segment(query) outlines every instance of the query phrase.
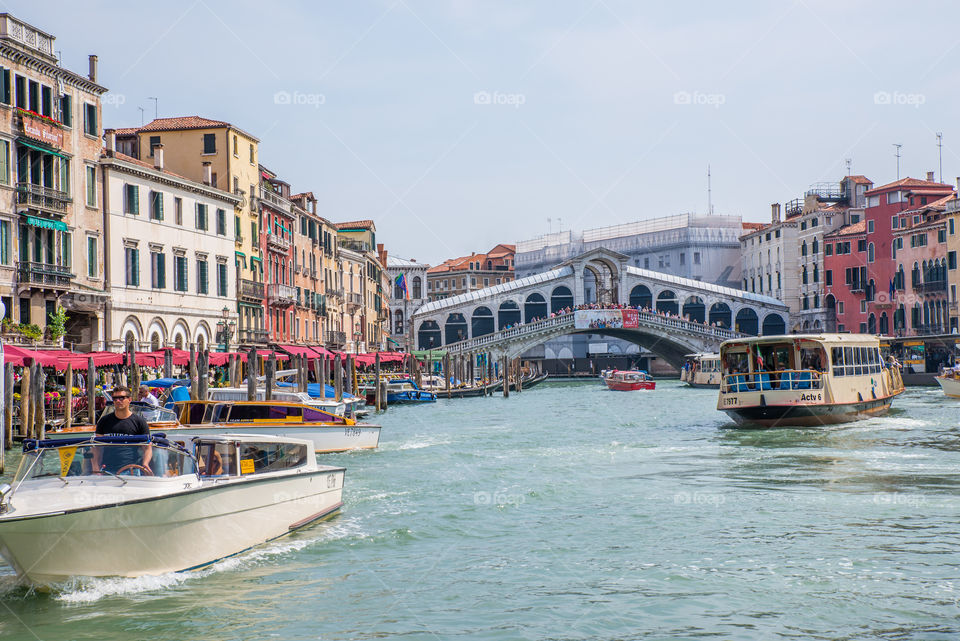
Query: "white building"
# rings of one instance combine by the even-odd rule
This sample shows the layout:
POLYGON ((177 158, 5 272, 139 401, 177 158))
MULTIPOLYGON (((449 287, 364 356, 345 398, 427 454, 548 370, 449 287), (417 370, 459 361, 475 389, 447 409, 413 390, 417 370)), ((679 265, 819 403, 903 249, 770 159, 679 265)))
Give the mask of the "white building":
POLYGON ((799 215, 790 216, 785 220, 781 220, 780 203, 772 204, 771 223, 743 235, 740 240, 742 249, 742 289, 748 291, 777 298, 790 306, 790 314, 795 313, 800 283, 798 241, 799 215))
POLYGON ((389 330, 393 340, 408 351, 412 349, 413 344, 408 340, 411 336, 410 316, 428 301, 426 288, 428 264, 387 256, 387 272, 391 285, 389 330), (405 278, 406 292, 403 291, 396 280, 402 274, 405 278))
POLYGON ((100 163, 105 187, 103 207, 106 256, 105 283, 108 296, 105 325, 109 349, 118 349, 132 342, 140 349, 151 350, 166 346, 188 349, 190 343, 214 349, 220 344, 216 326, 225 320, 236 322, 235 226, 233 212, 240 198, 205 184, 186 179, 163 168, 163 148, 155 148, 153 165, 113 151, 112 133, 108 133, 107 150, 100 163))

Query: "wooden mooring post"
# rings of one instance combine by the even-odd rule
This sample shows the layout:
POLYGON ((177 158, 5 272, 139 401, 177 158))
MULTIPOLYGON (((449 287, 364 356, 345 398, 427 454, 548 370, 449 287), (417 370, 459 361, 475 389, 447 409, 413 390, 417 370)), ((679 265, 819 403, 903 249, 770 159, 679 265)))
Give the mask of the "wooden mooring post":
POLYGON ((343 368, 341 362, 341 357, 338 353, 334 359, 333 363, 334 371, 334 380, 335 396, 337 403, 343 400, 343 368))
POLYGON ((246 379, 247 377, 247 401, 255 401, 257 397, 257 351, 255 347, 250 347, 247 356, 246 379))
POLYGON ((381 411, 383 407, 382 403, 383 399, 383 387, 381 379, 381 367, 380 354, 378 351, 375 356, 374 370, 375 390, 375 408, 377 412, 381 411))
POLYGON ((96 399, 96 369, 93 357, 88 357, 87 366, 86 389, 88 422, 95 427, 97 418, 95 405, 96 399))

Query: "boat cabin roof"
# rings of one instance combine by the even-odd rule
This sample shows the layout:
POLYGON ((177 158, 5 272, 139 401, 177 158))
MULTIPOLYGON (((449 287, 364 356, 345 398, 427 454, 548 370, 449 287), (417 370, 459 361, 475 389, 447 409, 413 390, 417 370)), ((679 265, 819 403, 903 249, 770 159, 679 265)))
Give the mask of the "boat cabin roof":
POLYGON ((721 351, 725 351, 738 346, 750 346, 799 341, 811 341, 827 345, 866 346, 879 346, 879 337, 871 334, 822 333, 820 334, 796 334, 765 336, 733 339, 725 341, 721 344, 721 351))

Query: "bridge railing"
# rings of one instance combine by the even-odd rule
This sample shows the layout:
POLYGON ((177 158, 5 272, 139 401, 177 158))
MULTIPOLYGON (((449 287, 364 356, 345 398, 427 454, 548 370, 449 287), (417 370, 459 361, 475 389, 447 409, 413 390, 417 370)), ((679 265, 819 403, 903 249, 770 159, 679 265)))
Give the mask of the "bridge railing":
MULTIPOLYGON (((479 351, 485 346, 496 344, 502 341, 518 337, 531 335, 564 326, 573 326, 575 321, 575 312, 570 312, 541 320, 523 324, 479 337, 448 344, 443 347, 449 351, 458 353, 462 352, 479 351)), ((740 337, 745 335, 733 330, 674 317, 664 316, 654 312, 638 311, 638 319, 644 326, 665 327, 702 336, 725 340, 740 337)))

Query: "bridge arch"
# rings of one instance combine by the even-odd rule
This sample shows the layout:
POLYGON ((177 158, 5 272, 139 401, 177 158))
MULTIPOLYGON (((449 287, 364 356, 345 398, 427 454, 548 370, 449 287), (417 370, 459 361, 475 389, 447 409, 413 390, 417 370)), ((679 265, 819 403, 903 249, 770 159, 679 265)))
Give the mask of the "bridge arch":
POLYGON ((442 338, 442 333, 438 323, 433 320, 426 320, 419 326, 417 338, 417 342, 420 349, 430 349, 437 348, 443 343, 442 338))
POLYGON ((630 307, 653 308, 653 299, 652 294, 649 288, 642 284, 640 284, 633 287, 630 292, 629 299, 630 307))
POLYGON ((737 312, 735 329, 741 333, 755 336, 759 334, 758 316, 755 310, 749 307, 743 307, 737 312))
POLYGON ((544 318, 548 315, 547 310, 547 303, 545 297, 540 292, 533 292, 526 297, 524 305, 524 322, 532 322, 534 318, 544 318))
POLYGON ((477 337, 489 334, 494 333, 495 329, 495 321, 493 313, 487 306, 481 306, 474 309, 471 318, 471 337, 477 337))
POLYGON ((771 335, 780 335, 786 333, 786 323, 782 316, 776 313, 768 313, 764 318, 762 326, 762 335, 766 336, 771 335))
POLYGON ((463 314, 454 312, 449 314, 444 326, 444 344, 455 342, 469 338, 468 333, 468 327, 467 322, 463 314))
POLYGON ((684 303, 681 316, 697 322, 704 322, 706 315, 706 308, 702 298, 696 295, 692 295, 687 297, 684 303))
POLYGON ((708 322, 717 326, 728 329, 732 327, 732 313, 730 307, 725 303, 721 302, 717 302, 710 306, 708 322))
POLYGON ((522 318, 520 307, 518 303, 512 299, 508 299, 500 304, 498 311, 498 316, 497 329, 500 330, 506 327, 518 324, 522 318))
POLYGON ((659 292, 657 296, 656 307, 656 311, 677 315, 679 314, 679 308, 677 294, 672 290, 667 289, 659 292))
POLYGON ((550 311, 554 313, 568 307, 573 308, 574 306, 574 300, 573 295, 570 289, 564 285, 561 285, 554 288, 551 294, 550 311))

